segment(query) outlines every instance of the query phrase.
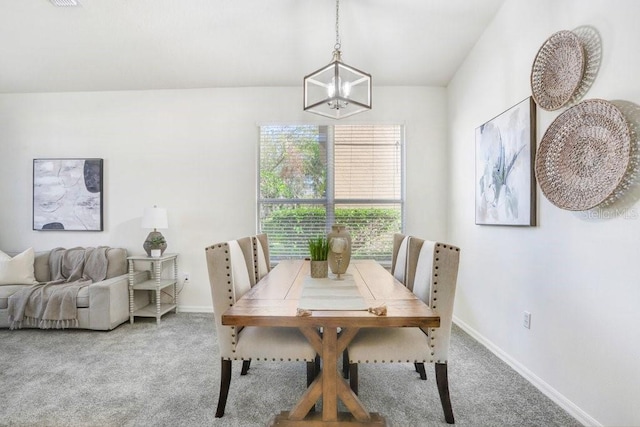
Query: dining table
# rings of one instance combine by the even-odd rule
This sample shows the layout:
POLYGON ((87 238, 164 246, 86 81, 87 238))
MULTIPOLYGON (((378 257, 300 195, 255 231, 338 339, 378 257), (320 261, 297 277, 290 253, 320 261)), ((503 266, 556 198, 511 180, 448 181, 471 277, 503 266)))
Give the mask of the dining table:
POLYGON ((275 414, 264 414, 269 426, 386 426, 387 422, 383 414, 368 411, 338 370, 338 359, 361 328, 412 327, 437 328, 441 324, 439 315, 418 298, 376 260, 351 260, 347 270, 340 278, 330 273, 327 279, 314 279, 310 277, 310 261, 298 259, 281 261, 222 315, 222 324, 232 326, 297 327, 307 339, 321 359, 321 370, 292 409, 275 414), (322 410, 315 412, 315 405, 321 398, 322 410), (340 400, 349 412, 338 410, 340 400))

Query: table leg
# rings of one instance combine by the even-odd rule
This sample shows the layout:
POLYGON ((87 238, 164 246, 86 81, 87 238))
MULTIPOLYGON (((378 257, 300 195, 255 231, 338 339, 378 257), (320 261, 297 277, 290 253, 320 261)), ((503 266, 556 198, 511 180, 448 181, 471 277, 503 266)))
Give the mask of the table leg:
POLYGON ((128 266, 128 277, 129 299, 129 306, 130 320, 130 324, 134 323, 134 293, 133 287, 134 283, 134 261, 130 259, 128 266))
POLYGON ((154 277, 156 284, 156 319, 158 327, 160 325, 161 317, 161 292, 160 285, 162 270, 162 262, 156 261, 154 264, 154 277))
POLYGON ((156 315, 157 325, 161 324, 160 323, 161 317, 161 291, 159 287, 157 287, 156 290, 156 315))
POLYGON ((386 421, 378 414, 370 414, 365 408, 338 371, 337 360, 357 332, 358 328, 343 329, 339 336, 336 327, 324 327, 321 337, 316 328, 305 327, 300 329, 316 351, 323 359, 321 372, 308 388, 298 403, 291 412, 284 412, 275 418, 271 425, 278 426, 296 427, 310 423, 314 425, 321 421, 323 425, 341 425, 350 424, 362 426, 386 426, 386 421), (322 414, 309 414, 310 410, 321 397, 322 399, 322 414), (350 413, 338 413, 338 400, 342 401, 350 413))
POLYGON ((322 385, 323 413, 322 417, 323 421, 337 421, 337 364, 337 327, 323 327, 322 346, 322 352, 321 354, 323 366, 322 371, 322 385))

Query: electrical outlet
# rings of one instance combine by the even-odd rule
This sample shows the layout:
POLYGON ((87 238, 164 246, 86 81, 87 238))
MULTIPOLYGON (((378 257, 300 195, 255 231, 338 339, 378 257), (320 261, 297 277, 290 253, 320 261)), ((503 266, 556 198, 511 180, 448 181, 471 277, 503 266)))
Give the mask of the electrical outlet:
POLYGON ((530 329, 531 325, 531 313, 526 311, 524 312, 523 321, 523 326, 528 329, 530 329))

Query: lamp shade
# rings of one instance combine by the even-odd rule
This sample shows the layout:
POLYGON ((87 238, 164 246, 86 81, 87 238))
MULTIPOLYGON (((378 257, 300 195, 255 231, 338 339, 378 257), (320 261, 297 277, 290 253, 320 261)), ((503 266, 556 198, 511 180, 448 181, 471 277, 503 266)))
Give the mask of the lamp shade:
POLYGON ((168 225, 167 212, 165 208, 159 208, 155 206, 153 207, 144 209, 144 213, 142 219, 142 228, 157 229, 167 229, 168 225))

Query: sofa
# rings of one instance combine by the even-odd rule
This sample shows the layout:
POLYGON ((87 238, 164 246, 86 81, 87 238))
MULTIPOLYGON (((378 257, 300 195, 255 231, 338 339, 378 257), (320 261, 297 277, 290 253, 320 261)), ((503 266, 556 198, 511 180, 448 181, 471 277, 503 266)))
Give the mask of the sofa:
MULTIPOLYGON (((77 325, 72 328, 99 330, 111 330, 129 319, 129 301, 127 263, 127 250, 122 248, 109 248, 106 252, 107 265, 105 280, 96 281, 80 289, 76 297, 77 317, 77 325)), ((8 310, 8 303, 9 297, 24 287, 29 287, 36 283, 44 283, 52 280, 51 274, 50 257, 52 251, 34 252, 32 248, 18 254, 6 254, 0 250, 0 328, 6 328, 10 326, 8 310)), ((135 284, 148 279, 148 272, 141 271, 133 274, 135 284)))

